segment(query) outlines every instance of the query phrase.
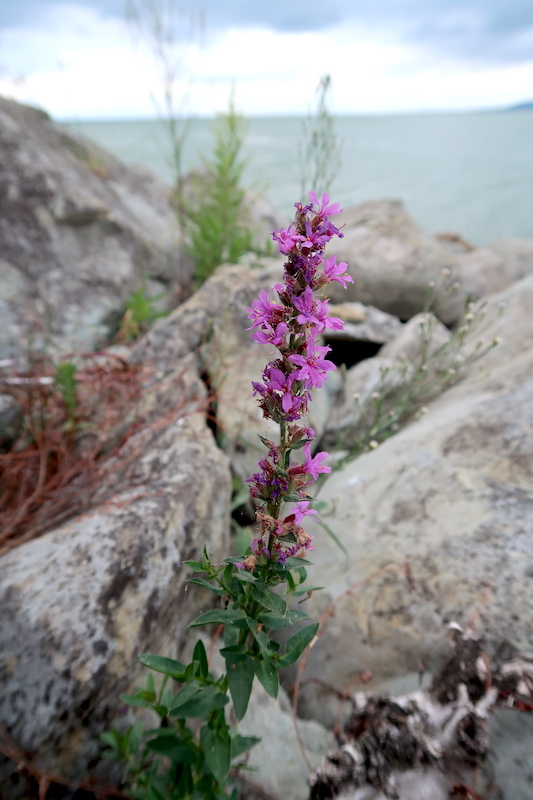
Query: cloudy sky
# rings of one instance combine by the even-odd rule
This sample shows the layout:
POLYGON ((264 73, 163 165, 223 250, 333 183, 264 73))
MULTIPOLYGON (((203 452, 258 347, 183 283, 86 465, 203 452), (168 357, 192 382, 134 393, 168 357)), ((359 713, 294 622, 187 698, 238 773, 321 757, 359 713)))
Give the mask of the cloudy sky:
MULTIPOLYGON (((330 8, 321 0, 176 0, 173 4, 185 11, 174 16, 170 57, 175 74, 174 91, 177 107, 187 113, 208 115, 225 108, 232 90, 238 110, 246 114, 281 114, 308 112, 319 77, 327 73, 332 76, 331 110, 340 113, 373 113, 488 108, 533 100, 533 0, 332 0, 330 8), (200 8, 203 13, 203 25, 197 20, 200 8)), ((79 119, 154 116, 156 103, 161 101, 161 64, 154 55, 149 36, 127 20, 127 4, 133 2, 146 8, 173 5, 171 0, 0 0, 0 93, 44 107, 57 118, 79 119)))

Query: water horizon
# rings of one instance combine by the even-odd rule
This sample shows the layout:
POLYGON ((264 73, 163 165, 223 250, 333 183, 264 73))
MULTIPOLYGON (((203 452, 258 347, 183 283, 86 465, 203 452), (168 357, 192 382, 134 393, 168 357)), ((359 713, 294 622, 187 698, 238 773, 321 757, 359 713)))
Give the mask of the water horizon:
MULTIPOLYGON (((392 198, 402 200, 411 216, 429 233, 455 231, 477 247, 502 238, 533 238, 533 110, 500 110, 335 115, 336 132, 343 145, 343 166, 329 193, 346 207, 370 200, 392 198)), ((254 115, 245 119, 247 132, 244 148, 246 185, 267 195, 282 220, 291 212, 300 192, 300 171, 298 147, 305 115, 254 115)), ((110 120, 70 120, 64 123, 71 129, 89 137, 126 162, 150 168, 170 185, 173 181, 168 133, 164 119, 146 118, 110 120)), ((211 150, 211 129, 214 117, 195 117, 184 120, 189 130, 183 153, 185 170, 202 168, 202 157, 208 157, 211 150)))

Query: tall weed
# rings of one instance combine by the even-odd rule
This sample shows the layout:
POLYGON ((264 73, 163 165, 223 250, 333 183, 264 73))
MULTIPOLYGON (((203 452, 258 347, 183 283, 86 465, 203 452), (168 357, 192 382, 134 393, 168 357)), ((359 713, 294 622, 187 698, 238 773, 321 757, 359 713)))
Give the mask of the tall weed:
POLYGON ((244 253, 254 249, 254 237, 246 205, 246 194, 241 184, 243 170, 245 165, 242 155, 245 127, 243 118, 237 113, 231 101, 228 110, 219 116, 213 127, 214 145, 212 161, 205 164, 205 172, 194 177, 192 203, 186 211, 186 228, 189 239, 189 251, 194 261, 194 280, 196 287, 202 284, 222 262, 236 262, 244 253))
POLYGON ((311 186, 318 195, 330 191, 332 185, 340 170, 342 163, 341 153, 342 147, 336 132, 334 118, 328 108, 328 94, 331 88, 331 78, 328 74, 320 78, 316 91, 316 110, 302 123, 302 137, 299 147, 300 170, 301 174, 300 195, 302 199, 307 198, 307 191, 311 186))

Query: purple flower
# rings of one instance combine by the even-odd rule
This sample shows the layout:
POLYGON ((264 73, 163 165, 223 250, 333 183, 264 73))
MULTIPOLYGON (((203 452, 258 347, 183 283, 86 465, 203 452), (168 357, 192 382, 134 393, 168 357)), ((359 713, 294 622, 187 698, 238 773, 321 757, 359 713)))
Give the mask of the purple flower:
POLYGON ((262 290, 258 298, 253 301, 251 307, 247 310, 249 311, 248 318, 253 320, 253 324, 247 330, 264 325, 272 325, 276 324, 280 321, 277 317, 283 316, 283 306, 272 303, 267 292, 262 290))
POLYGON ((311 288, 307 286, 301 295, 293 297, 293 302, 294 306, 300 313, 297 317, 297 322, 301 325, 314 325, 321 331, 325 329, 325 323, 324 321, 327 311, 324 314, 322 303, 327 303, 327 301, 322 301, 316 302, 311 288))
POLYGON ((294 524, 300 525, 302 521, 306 516, 313 515, 317 515, 317 511, 309 507, 310 505, 309 501, 302 501, 294 504, 293 514, 294 516, 294 524))
POLYGON ((327 377, 326 373, 336 369, 335 364, 321 357, 332 349, 328 347, 318 347, 311 337, 307 342, 306 356, 295 354, 289 356, 287 359, 299 367, 295 374, 298 380, 305 380, 307 388, 319 388, 323 386, 327 377))
POLYGON ((324 451, 318 453, 312 458, 310 450, 312 443, 308 442, 302 447, 306 459, 301 469, 306 473, 312 475, 313 481, 317 480, 319 473, 327 473, 331 472, 331 468, 321 463, 330 455, 324 451))
POLYGON ((288 229, 281 229, 273 232, 272 235, 273 240, 277 242, 279 249, 282 254, 286 254, 290 252, 298 241, 301 241, 304 237, 295 231, 292 223, 288 229))
POLYGON ((312 202, 319 207, 317 213, 318 216, 325 217, 341 213, 343 209, 340 207, 340 203, 329 204, 330 200, 328 193, 323 193, 320 201, 319 201, 315 192, 309 191, 308 194, 312 202))
POLYGON ((336 256, 332 255, 324 264, 323 270, 325 275, 330 281, 335 281, 341 283, 345 289, 346 287, 346 283, 354 283, 353 279, 350 275, 346 274, 347 266, 345 262, 336 263, 336 256))
POLYGON ((331 331, 340 331, 344 330, 344 322, 338 317, 326 317, 326 328, 331 331))
POLYGON ((307 221, 305 224, 306 234, 301 243, 301 248, 312 249, 324 245, 333 237, 321 225, 314 231, 311 222, 307 221))
POLYGON ((252 335, 255 341, 261 344, 272 344, 280 348, 284 345, 284 338, 288 330, 288 326, 285 322, 281 322, 276 325, 275 329, 268 323, 263 323, 262 327, 264 330, 255 331, 252 335))
POLYGON ((282 408, 287 413, 293 406, 295 400, 301 400, 299 398, 294 397, 291 390, 292 384, 294 381, 294 373, 287 375, 277 368, 272 368, 269 373, 270 387, 275 390, 282 393, 282 408))
POLYGON ((329 307, 329 299, 325 299, 317 302, 317 310, 316 315, 320 323, 319 329, 321 333, 324 329, 333 329, 342 330, 344 327, 344 322, 340 319, 336 317, 328 316, 329 307))

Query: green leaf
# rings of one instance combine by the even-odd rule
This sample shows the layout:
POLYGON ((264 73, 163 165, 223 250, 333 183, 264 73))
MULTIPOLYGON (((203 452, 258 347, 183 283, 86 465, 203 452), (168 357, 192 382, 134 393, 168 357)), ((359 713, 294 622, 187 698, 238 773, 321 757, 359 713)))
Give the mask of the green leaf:
POLYGON ((127 757, 129 749, 129 743, 133 727, 134 726, 129 726, 126 731, 124 735, 120 738, 119 742, 119 746, 120 752, 123 757, 127 757))
POLYGON ((230 505, 230 513, 234 511, 240 507, 246 504, 250 498, 249 492, 247 488, 244 488, 236 494, 232 499, 230 505))
POLYGON ((293 444, 291 444, 291 448, 292 450, 296 450, 301 448, 306 444, 309 442, 313 442, 315 440, 306 439, 302 439, 297 442, 293 444))
POLYGON ((166 800, 165 796, 160 792, 159 791, 152 783, 149 787, 148 798, 148 800, 166 800))
POLYGON ((299 588, 292 592, 293 596, 297 597, 308 593, 314 591, 322 590, 324 587, 320 586, 316 586, 304 586, 299 588))
POLYGON ((246 630, 249 626, 249 622, 254 620, 250 618, 243 615, 239 618, 233 621, 232 624, 233 628, 242 629, 246 630))
POLYGON ((258 644, 260 648, 262 655, 269 658, 270 652, 270 640, 264 631, 261 630, 261 625, 257 622, 250 618, 246 618, 247 620, 248 627, 258 644))
POLYGON ((139 661, 145 666, 153 670, 170 676, 178 679, 182 676, 186 669, 185 665, 178 661, 157 655, 147 654, 139 655, 139 661))
POLYGON ((255 583, 256 580, 254 576, 250 573, 244 570, 241 570, 236 576, 237 580, 241 582, 251 583, 255 583))
POLYGON ((304 583, 306 583, 305 582, 307 578, 307 572, 304 566, 299 566, 293 569, 293 573, 295 573, 294 577, 298 576, 298 581, 300 585, 304 583))
POLYGON ((288 534, 281 536, 278 537, 278 541, 280 541, 284 543, 294 543, 297 541, 296 536, 292 533, 288 533, 288 534))
POLYGON ((136 707, 141 707, 152 708, 154 704, 142 697, 136 695, 120 694, 119 696, 121 701, 125 704, 129 706, 136 707))
POLYGON ((104 743, 113 748, 116 749, 118 745, 118 739, 120 739, 120 734, 116 731, 106 731, 100 734, 100 738, 104 743))
POLYGON ((219 652, 223 657, 230 656, 235 659, 240 660, 248 656, 248 651, 246 645, 232 645, 220 649, 219 652))
POLYGON ((281 617, 277 615, 267 612, 260 614, 258 618, 260 622, 264 624, 265 628, 272 630, 278 630, 301 621, 309 619, 308 614, 298 609, 290 609, 285 617, 281 617))
POLYGON ((196 670, 197 666, 194 661, 187 665, 183 678, 183 682, 188 683, 192 683, 196 676, 196 670))
POLYGON ((246 712, 252 688, 254 676, 254 671, 249 658, 236 658, 234 653, 225 654, 227 676, 229 689, 233 703, 236 718, 240 721, 244 716, 246 712))
POLYGON ((258 586, 257 583, 252 592, 252 598, 263 605, 267 609, 282 617, 286 616, 287 610, 287 604, 283 599, 263 586, 258 586))
POLYGON ((232 564, 228 564, 223 571, 221 580, 223 585, 229 593, 231 584, 234 568, 232 564))
POLYGON ((197 662, 198 666, 196 672, 196 677, 203 679, 207 678, 208 674, 208 662, 205 647, 202 641, 198 639, 193 652, 193 661, 197 662))
POLYGON ((317 523, 322 527, 334 542, 337 546, 343 553, 346 559, 347 564, 350 560, 350 556, 348 551, 339 538, 329 526, 321 520, 317 519, 317 523))
POLYGON ((278 668, 290 666, 297 661, 304 650, 311 642, 317 634, 319 627, 319 623, 313 623, 299 631, 287 641, 287 645, 286 654, 279 659, 278 664, 278 668))
POLYGON ((291 593, 296 589, 299 584, 295 579, 291 571, 288 571, 284 576, 287 583, 287 593, 291 593))
POLYGON ((219 596, 223 596, 225 590, 221 587, 211 583, 205 579, 199 578, 192 578, 188 579, 187 583, 197 585, 207 589, 212 592, 219 596))
POLYGON ((251 554, 250 541, 250 535, 249 530, 241 527, 235 519, 231 518, 231 524, 234 537, 234 551, 240 556, 241 560, 251 554))
POLYGON ((153 703, 156 699, 156 697, 155 692, 151 692, 146 690, 141 689, 136 692, 136 696, 143 699, 147 700, 153 703))
POLYGON ((235 602, 239 602, 239 604, 242 608, 245 593, 245 589, 242 583, 234 573, 231 580, 229 593, 235 602))
POLYGON ((186 718, 191 717, 206 718, 215 710, 222 708, 229 702, 229 697, 215 686, 198 688, 193 696, 173 707, 169 712, 169 716, 177 716, 180 718, 186 718))
POLYGON ((227 732, 218 731, 214 731, 204 725, 200 732, 200 741, 207 765, 219 784, 223 784, 227 778, 229 771, 231 759, 231 743, 227 732))
POLYGON ((155 700, 155 682, 154 677, 150 671, 147 675, 146 682, 146 691, 153 695, 155 700))
POLYGON ((131 730, 131 734, 129 744, 129 748, 132 753, 137 753, 144 732, 142 723, 136 723, 131 730))
POLYGON ((224 629, 223 637, 225 646, 228 647, 236 646, 238 643, 240 634, 236 628, 227 626, 224 629))
POLYGON ((255 659, 253 661, 253 667, 255 674, 269 695, 275 699, 277 698, 279 687, 279 679, 277 670, 270 661, 255 659))
POLYGON ((188 798, 193 794, 194 788, 194 782, 191 765, 184 764, 181 769, 181 774, 176 784, 174 797, 181 798, 188 798))
POLYGON ((204 566, 201 562, 193 560, 189 560, 187 561, 183 561, 182 563, 189 567, 192 571, 199 572, 204 572, 206 571, 204 566))
POLYGON ((231 740, 231 761, 243 753, 249 750, 261 741, 261 739, 256 737, 244 737, 236 733, 231 740))
POLYGON ((244 616, 242 612, 238 610, 224 609, 215 609, 201 615, 191 622, 188 627, 190 628, 210 624, 217 624, 232 625, 238 620, 242 620, 244 616))
POLYGON ((174 696, 169 704, 169 713, 176 709, 178 709, 196 695, 200 688, 199 684, 197 682, 193 682, 181 688, 174 696))
POLYGON ((284 502, 297 502, 301 500, 302 499, 300 494, 295 492, 284 496, 284 502))
POLYGON ((288 569, 293 569, 300 566, 307 566, 313 564, 308 560, 300 557, 292 556, 286 559, 285 565, 279 565, 278 569, 281 571, 284 571, 288 569))
POLYGON ((167 729, 155 738, 147 743, 147 748, 162 755, 166 756, 176 763, 185 764, 193 764, 197 759, 197 753, 181 741, 178 733, 167 729))
POLYGON ((174 692, 172 691, 171 687, 167 687, 164 692, 162 698, 162 705, 169 707, 171 702, 174 696, 174 692))

